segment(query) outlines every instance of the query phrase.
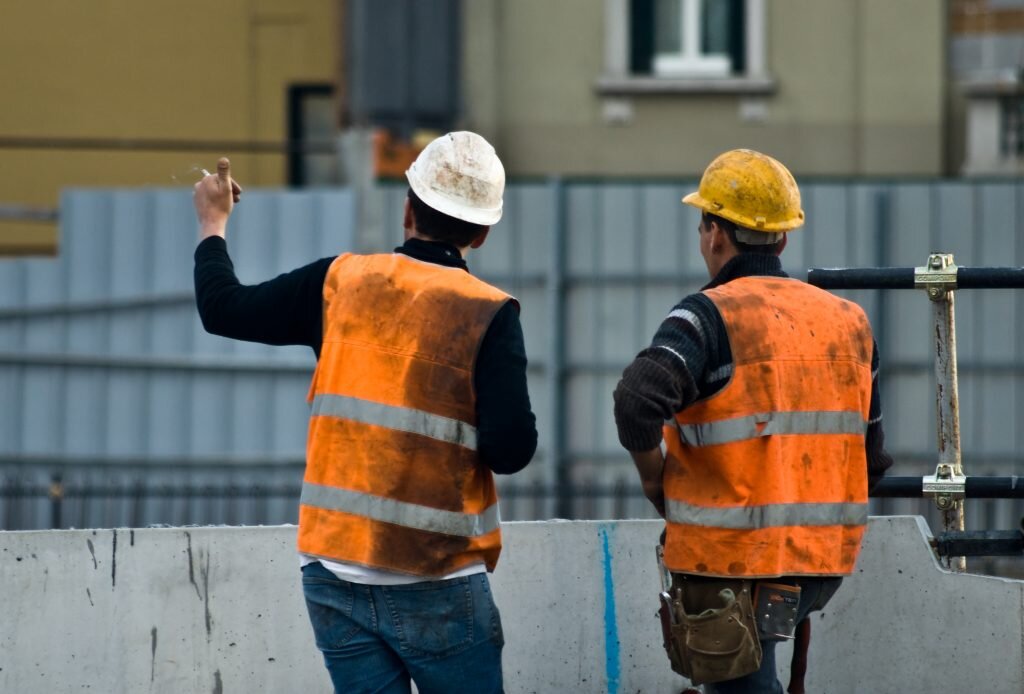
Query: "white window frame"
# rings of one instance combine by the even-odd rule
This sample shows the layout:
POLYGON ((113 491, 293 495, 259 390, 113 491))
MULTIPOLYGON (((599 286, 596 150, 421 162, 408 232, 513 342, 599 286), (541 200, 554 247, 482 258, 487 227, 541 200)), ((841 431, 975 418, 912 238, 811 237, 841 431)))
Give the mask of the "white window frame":
MULTIPOLYGON (((697 70, 683 69, 678 71, 671 69, 672 64, 653 66, 652 75, 631 75, 629 62, 630 48, 630 0, 604 0, 605 18, 605 56, 604 73, 595 84, 599 92, 610 94, 677 92, 730 92, 767 94, 775 91, 775 83, 766 68, 767 31, 766 12, 766 0, 744 0, 744 20, 746 63, 744 74, 730 74, 731 63, 723 73, 718 66, 713 66, 713 74, 701 69, 698 61, 697 70)), ((696 9, 699 18, 699 9, 695 0, 680 0, 696 9)), ((699 44, 699 36, 690 42, 695 49, 699 44)), ((695 22, 689 22, 695 33, 699 25, 695 22)), ((688 67, 684 59, 678 67, 688 67)))
POLYGON ((701 0, 675 0, 680 6, 680 51, 671 53, 655 53, 652 58, 652 70, 656 76, 678 77, 728 77, 731 72, 731 56, 723 53, 704 53, 700 51, 701 0))

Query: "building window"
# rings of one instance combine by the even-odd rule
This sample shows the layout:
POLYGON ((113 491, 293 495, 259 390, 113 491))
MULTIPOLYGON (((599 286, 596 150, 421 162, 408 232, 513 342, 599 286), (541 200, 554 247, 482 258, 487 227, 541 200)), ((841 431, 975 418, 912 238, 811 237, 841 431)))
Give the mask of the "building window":
POLYGON ((288 92, 288 184, 293 187, 335 185, 339 183, 339 168, 338 157, 334 150, 337 131, 336 101, 333 86, 324 84, 306 85, 290 85, 288 92))
POLYGON ((1000 154, 1004 157, 1014 157, 1019 158, 1024 156, 1024 98, 1021 94, 1003 95, 999 100, 1000 112, 999 144, 1000 154))
POLYGON ((631 72, 635 74, 650 74, 666 77, 725 77, 744 74, 746 61, 745 0, 632 0, 630 11, 631 72))
POLYGON ((607 94, 674 92, 704 92, 771 93, 776 87, 766 69, 766 0, 605 0, 605 69, 597 84, 598 91, 607 94))

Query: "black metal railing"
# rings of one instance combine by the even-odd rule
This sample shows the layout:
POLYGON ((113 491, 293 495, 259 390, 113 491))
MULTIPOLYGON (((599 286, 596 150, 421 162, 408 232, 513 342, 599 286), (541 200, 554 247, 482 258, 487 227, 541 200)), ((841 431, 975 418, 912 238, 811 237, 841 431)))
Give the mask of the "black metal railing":
MULTIPOLYGON (((964 497, 980 499, 1024 499, 1024 478, 1014 476, 966 476, 964 497)), ((872 490, 871 496, 878 498, 919 498, 927 496, 924 487, 924 476, 894 476, 881 479, 872 490)))
MULTIPOLYGON (((216 523, 258 524, 296 523, 300 488, 299 484, 266 482, 244 483, 154 483, 139 479, 119 483, 67 482, 61 472, 51 475, 49 483, 27 482, 10 477, 0 485, 0 524, 6 530, 105 526, 190 525, 216 523), (270 509, 269 501, 278 502, 275 509, 270 509), (111 518, 113 523, 101 523, 104 517, 111 518)), ((500 490, 503 517, 507 520, 543 520, 551 517, 545 510, 552 507, 568 509, 570 519, 622 518, 654 518, 654 512, 643 495, 638 481, 623 477, 610 484, 577 484, 566 487, 546 486, 540 482, 524 484, 503 484, 500 490)), ((999 477, 967 476, 965 497, 973 499, 1024 499, 1024 477, 1010 476, 999 477)), ((916 476, 894 476, 881 479, 872 490, 871 497, 877 499, 915 499, 928 497, 923 490, 923 478, 916 476)))
MULTIPOLYGON (((969 556, 1019 556, 1024 553, 1024 534, 1018 529, 1005 531, 999 530, 966 531, 964 527, 964 500, 973 498, 996 499, 1024 499, 1024 485, 1016 476, 1002 477, 967 476, 962 472, 961 458, 953 291, 964 289, 999 289, 1024 287, 1024 267, 959 267, 954 264, 952 254, 932 253, 924 267, 845 268, 832 269, 813 268, 808 271, 807 283, 829 290, 924 289, 933 305, 936 344, 937 422, 939 437, 938 465, 934 475, 915 477, 892 477, 881 480, 871 492, 875 498, 931 498, 943 512, 946 530, 935 538, 932 545, 940 556, 959 560, 959 570, 964 570, 963 558, 969 556)), ((1013 147, 1019 148, 1022 142, 1018 137, 1013 147)), ((1018 107, 1016 127, 1020 126, 1018 107)))

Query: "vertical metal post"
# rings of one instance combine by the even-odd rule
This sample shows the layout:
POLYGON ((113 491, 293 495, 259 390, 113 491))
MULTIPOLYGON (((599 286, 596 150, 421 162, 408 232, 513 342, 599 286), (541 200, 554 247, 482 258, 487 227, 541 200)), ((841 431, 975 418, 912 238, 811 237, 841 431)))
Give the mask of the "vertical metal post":
POLYGON ((567 237, 565 187, 563 180, 559 177, 552 177, 549 182, 552 204, 551 243, 546 277, 548 332, 548 361, 546 370, 551 429, 546 465, 545 479, 549 488, 558 491, 547 508, 547 517, 573 518, 570 470, 565 454, 566 426, 564 375, 565 367, 565 279, 566 263, 565 254, 567 237))
MULTIPOLYGON (((875 267, 881 268, 890 267, 888 242, 892 237, 891 208, 890 193, 888 189, 881 189, 873 194, 874 210, 873 227, 875 231, 874 243, 875 247, 874 259, 875 267)), ((877 384, 887 383, 887 379, 883 378, 886 358, 893 353, 892 346, 893 341, 890 337, 894 330, 890 330, 891 304, 887 291, 876 291, 877 298, 876 311, 876 324, 873 330, 880 358, 880 374, 877 384)), ((893 515, 892 504, 889 499, 878 499, 874 501, 878 515, 893 515)), ((880 402, 885 403, 890 400, 879 393, 880 402)), ((851 254, 854 249, 847 247, 851 254)), ((855 209, 851 203, 850 210, 855 209)), ((851 223, 850 228, 856 228, 851 223)))
POLYGON ((64 488, 61 474, 58 472, 52 475, 48 493, 50 501, 51 515, 51 529, 58 529, 62 527, 62 504, 64 497, 64 488))
MULTIPOLYGON (((940 483, 953 483, 964 477, 961 454, 954 302, 955 279, 957 270, 951 254, 932 253, 923 274, 931 274, 932 280, 926 287, 932 308, 935 357, 937 436, 939 458, 934 481, 940 483), (951 274, 953 285, 949 285, 951 274)), ((936 494, 935 500, 943 515, 944 529, 964 531, 965 525, 963 496, 936 494)), ((949 557, 949 567, 959 571, 966 571, 965 557, 949 557)))
POLYGON ((131 527, 144 527, 143 518, 145 511, 146 490, 143 481, 139 478, 132 487, 131 502, 131 518, 130 523, 131 527))
MULTIPOLYGON (((952 470, 952 476, 963 476, 960 434, 954 304, 954 292, 946 290, 941 298, 932 300, 936 350, 935 371, 937 382, 937 429, 940 469, 952 470)), ((965 530, 964 499, 953 500, 950 508, 943 509, 944 530, 965 530)), ((950 567, 962 572, 966 570, 965 557, 950 558, 950 567)))

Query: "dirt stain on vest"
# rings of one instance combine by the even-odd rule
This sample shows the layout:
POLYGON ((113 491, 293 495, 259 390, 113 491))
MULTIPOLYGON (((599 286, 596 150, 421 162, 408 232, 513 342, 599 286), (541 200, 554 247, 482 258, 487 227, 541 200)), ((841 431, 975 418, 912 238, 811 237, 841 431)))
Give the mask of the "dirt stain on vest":
POLYGON ((730 575, 744 575, 746 571, 746 564, 742 562, 731 562, 728 567, 727 570, 730 575))
POLYGON ((801 458, 801 462, 805 471, 810 473, 813 463, 812 459, 808 453, 804 453, 801 458))
POLYGON ((786 545, 794 557, 801 562, 805 564, 812 562, 813 558, 809 552, 796 544, 792 537, 786 537, 786 545))
POLYGON ((394 526, 389 526, 377 539, 384 552, 395 561, 402 564, 401 570, 423 576, 429 576, 452 571, 450 561, 464 553, 470 547, 470 538, 430 532, 394 526))
POLYGON ((774 365, 768 363, 761 363, 757 365, 757 372, 756 376, 749 376, 739 381, 744 392, 744 398, 751 403, 764 403, 770 401, 771 393, 771 386, 777 382, 774 365))

